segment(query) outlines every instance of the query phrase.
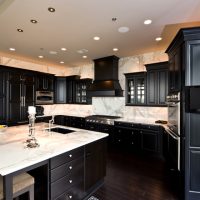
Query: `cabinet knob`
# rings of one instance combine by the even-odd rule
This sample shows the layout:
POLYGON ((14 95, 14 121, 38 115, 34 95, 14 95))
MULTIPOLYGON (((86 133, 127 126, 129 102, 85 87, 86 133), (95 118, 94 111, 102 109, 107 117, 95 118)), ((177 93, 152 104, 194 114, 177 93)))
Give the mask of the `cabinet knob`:
POLYGON ((142 133, 142 131, 139 132, 142 133))
POLYGON ((134 134, 133 130, 132 132, 131 132, 133 136, 134 134))
POLYGON ((118 141, 119 142, 121 142, 120 138, 118 141))
POLYGON ((69 154, 69 157, 72 158, 72 154, 69 154))
POLYGON ((122 130, 118 130, 119 134, 121 131, 122 130))
POLYGON ((74 197, 71 195, 69 195, 69 199, 72 199, 74 197))
POLYGON ((71 166, 69 166, 69 168, 71 171, 73 167, 71 166))
POLYGON ((69 183, 71 184, 73 182, 70 178, 69 183))

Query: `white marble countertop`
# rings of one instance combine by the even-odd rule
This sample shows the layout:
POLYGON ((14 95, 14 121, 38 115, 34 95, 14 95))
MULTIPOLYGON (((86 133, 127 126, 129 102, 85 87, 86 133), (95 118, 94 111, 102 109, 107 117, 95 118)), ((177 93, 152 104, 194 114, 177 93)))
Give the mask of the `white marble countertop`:
POLYGON ((156 125, 161 126, 164 124, 156 123, 155 124, 155 119, 141 118, 122 118, 124 117, 114 120, 116 121, 125 122, 134 123, 143 124, 152 125, 156 125))
POLYGON ((43 129, 48 127, 48 123, 36 123, 36 138, 40 146, 36 148, 26 148, 24 143, 28 137, 28 125, 25 125, 10 127, 3 133, 0 132, 0 175, 3 176, 27 167, 43 161, 58 155, 76 148, 87 144, 97 140, 108 136, 108 134, 80 129, 69 127, 65 127, 67 128, 75 131, 76 132, 66 134, 62 134, 54 132, 50 133, 43 129))

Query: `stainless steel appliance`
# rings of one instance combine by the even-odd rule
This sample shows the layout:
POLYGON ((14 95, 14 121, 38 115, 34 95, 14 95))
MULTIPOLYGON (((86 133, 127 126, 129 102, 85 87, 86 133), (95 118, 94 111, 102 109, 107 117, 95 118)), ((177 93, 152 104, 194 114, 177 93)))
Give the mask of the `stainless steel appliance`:
POLYGON ((177 169, 180 170, 180 144, 181 140, 180 125, 180 93, 173 93, 167 96, 168 112, 168 127, 166 130, 166 131, 168 134, 168 152, 171 159, 175 164, 177 169))
POLYGON ((36 105, 40 105, 53 104, 54 102, 54 92, 52 91, 36 91, 36 105))
POLYGON ((97 131, 101 132, 112 133, 114 126, 114 120, 120 118, 119 116, 115 116, 101 115, 93 115, 86 117, 86 125, 85 123, 86 129, 91 130, 97 131))

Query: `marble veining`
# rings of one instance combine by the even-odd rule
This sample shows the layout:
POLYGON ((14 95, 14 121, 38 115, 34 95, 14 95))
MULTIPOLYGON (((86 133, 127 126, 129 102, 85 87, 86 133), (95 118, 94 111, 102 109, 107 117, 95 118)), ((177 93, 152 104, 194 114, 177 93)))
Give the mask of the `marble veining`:
POLYGON ((67 134, 63 134, 52 132, 51 134, 43 130, 49 125, 45 123, 37 123, 36 126, 36 137, 41 147, 30 149, 25 147, 24 142, 27 138, 28 134, 28 125, 24 125, 13 127, 9 127, 5 132, 0 134, 0 153, 1 151, 0 158, 1 162, 0 163, 0 175, 3 176, 16 171, 35 164, 53 157, 81 146, 82 146, 97 140, 108 136, 108 134, 91 131, 84 130, 70 127, 67 127, 68 129, 75 130, 75 132, 67 134))

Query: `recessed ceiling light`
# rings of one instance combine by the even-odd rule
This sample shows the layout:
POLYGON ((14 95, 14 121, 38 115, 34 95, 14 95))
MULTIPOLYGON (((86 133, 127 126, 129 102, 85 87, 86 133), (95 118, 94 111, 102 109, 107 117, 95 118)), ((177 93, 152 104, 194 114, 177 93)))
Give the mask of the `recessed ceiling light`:
POLYGON ((23 32, 23 30, 21 29, 17 29, 18 32, 23 32))
POLYGON ((56 55, 58 53, 55 51, 49 51, 49 54, 56 55))
POLYGON ((31 19, 30 22, 34 24, 35 24, 39 21, 32 19, 31 19))
POLYGON ((37 56, 40 58, 44 58, 44 56, 40 55, 41 56, 37 56))
POLYGON ((118 27, 118 32, 123 33, 125 33, 129 31, 130 30, 129 27, 120 27, 119 29, 118 27))
POLYGON ((13 48, 9 48, 10 51, 15 51, 17 49, 13 48))
POLYGON ((85 55, 83 56, 81 57, 85 59, 88 57, 85 55))
POLYGON ((60 64, 64 64, 64 61, 60 61, 60 64))
POLYGON ((148 25, 152 23, 152 20, 148 19, 143 22, 145 23, 143 24, 148 25))
POLYGON ((113 51, 118 51, 120 49, 116 48, 113 48, 113 51))
POLYGON ((67 49, 63 47, 64 48, 61 48, 62 51, 66 51, 67 49))
POLYGON ((50 12, 55 12, 55 8, 51 7, 49 7, 48 10, 50 12))
POLYGON ((86 49, 81 49, 76 51, 78 52, 76 53, 83 54, 88 52, 88 50, 86 49))
POLYGON ((159 41, 163 40, 162 39, 162 37, 158 37, 154 40, 159 41))
POLYGON ((101 39, 100 38, 99 36, 95 36, 93 39, 97 41, 101 39))

